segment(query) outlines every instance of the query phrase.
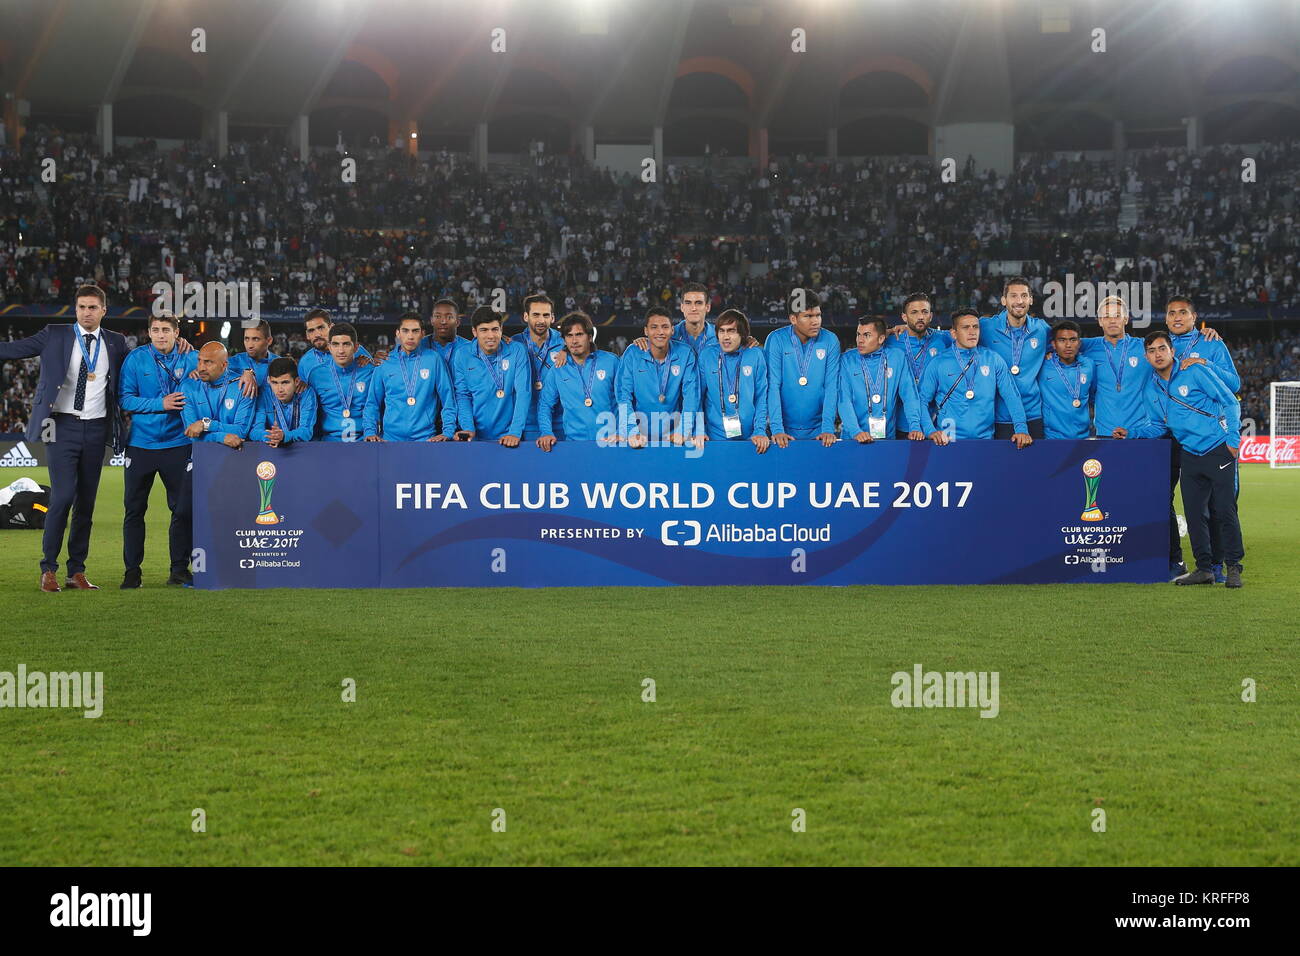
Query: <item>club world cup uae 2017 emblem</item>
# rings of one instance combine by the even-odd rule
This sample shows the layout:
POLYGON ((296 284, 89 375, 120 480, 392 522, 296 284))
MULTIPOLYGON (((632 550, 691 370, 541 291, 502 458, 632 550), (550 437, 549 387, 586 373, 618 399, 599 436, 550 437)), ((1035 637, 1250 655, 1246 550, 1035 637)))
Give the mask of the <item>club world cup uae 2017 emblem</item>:
POLYGON ((271 461, 261 461, 256 468, 256 473, 259 481, 261 509, 255 520, 260 525, 273 525, 278 523, 279 519, 271 507, 271 498, 276 475, 276 467, 271 461))
POLYGON ((1083 464, 1082 469, 1085 479, 1085 492, 1086 496, 1085 509, 1081 516, 1081 520, 1095 522, 1104 520, 1104 514, 1097 505, 1097 496, 1100 476, 1102 472, 1102 464, 1096 459, 1089 459, 1083 464))

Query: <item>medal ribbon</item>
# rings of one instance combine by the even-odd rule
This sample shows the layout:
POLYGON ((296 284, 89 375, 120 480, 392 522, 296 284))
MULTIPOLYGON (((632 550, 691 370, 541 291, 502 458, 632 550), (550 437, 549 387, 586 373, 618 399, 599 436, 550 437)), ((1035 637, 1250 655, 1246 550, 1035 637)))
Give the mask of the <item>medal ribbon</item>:
POLYGON ((1077 381, 1075 375, 1066 376, 1062 370, 1062 364, 1059 359, 1059 356, 1054 355, 1051 360, 1056 373, 1069 392, 1072 400, 1079 401, 1080 391, 1079 384, 1077 381))
POLYGON ((77 326, 77 333, 75 337, 78 344, 88 373, 95 373, 102 344, 102 330, 98 333, 93 334, 95 341, 93 356, 88 353, 84 340, 84 335, 93 333, 82 333, 79 326, 77 326))
POLYGON ((170 364, 165 361, 154 346, 150 344, 150 350, 156 365, 165 374, 167 386, 170 391, 179 391, 182 377, 175 369, 179 362, 179 356, 174 347, 170 364))
POLYGON ((476 344, 475 348, 478 352, 480 359, 488 370, 498 391, 504 390, 504 379, 497 367, 497 362, 500 357, 500 350, 490 358, 482 352, 481 348, 476 344))
POLYGON ((578 373, 584 393, 584 399, 590 399, 592 394, 591 391, 594 379, 596 363, 596 353, 593 351, 588 355, 586 363, 578 366, 578 373), (587 367, 591 368, 591 373, 589 376, 586 371, 587 367))
POLYGON ((408 399, 413 398, 415 394, 416 384, 416 375, 418 371, 418 358, 415 362, 416 368, 410 368, 410 362, 408 361, 410 354, 405 349, 401 349, 399 356, 399 365, 402 375, 407 396, 408 399))
POLYGON ((1117 367, 1114 356, 1114 351, 1108 341, 1103 337, 1103 344, 1107 354, 1108 361, 1115 377, 1117 390, 1120 390, 1125 366, 1125 359, 1126 343, 1130 337, 1126 334, 1120 337, 1119 348, 1119 359, 1117 367))
POLYGON ((719 398, 724 417, 727 413, 726 405, 730 400, 731 395, 737 395, 736 403, 738 407, 738 390, 740 374, 740 357, 739 350, 734 354, 735 360, 735 374, 731 378, 731 384, 728 388, 725 378, 725 360, 732 356, 725 353, 719 355, 718 371, 720 392, 719 398))
POLYGON ((798 349, 798 337, 796 332, 794 336, 796 343, 796 360, 799 367, 800 377, 807 379, 807 372, 810 360, 810 349, 816 343, 816 338, 811 339, 806 343, 803 344, 802 349, 798 349))
POLYGON ((272 407, 276 422, 283 432, 287 433, 297 427, 299 415, 299 396, 295 395, 290 405, 287 406, 272 394, 272 407), (292 413, 285 413, 286 407, 292 408, 292 413))
POLYGON ((549 340, 540 347, 534 347, 531 335, 526 335, 526 341, 534 382, 540 382, 546 366, 545 359, 550 353, 549 340))
POLYGON ((668 384, 670 376, 670 368, 669 364, 671 357, 671 350, 662 362, 659 361, 650 356, 651 360, 660 371, 660 387, 659 394, 665 396, 665 402, 668 390, 668 384))
POLYGON ((1010 364, 1018 367, 1020 363, 1020 359, 1023 348, 1028 333, 1027 320, 1026 325, 1014 330, 1009 325, 1006 332, 1012 339, 1013 347, 1012 360, 1010 364))
POLYGON ((1203 337, 1201 332, 1197 331, 1194 338, 1187 340, 1181 343, 1175 339, 1174 343, 1175 347, 1175 358, 1180 361, 1184 357, 1199 344, 1203 337), (1183 345, 1182 354, 1179 354, 1179 344, 1183 345))
POLYGON ((882 348, 872 355, 879 355, 880 359, 878 362, 871 362, 868 357, 858 353, 864 381, 868 391, 869 409, 874 410, 875 403, 872 399, 872 395, 877 394, 881 395, 883 406, 887 407, 887 395, 886 391, 888 364, 882 348), (881 383, 878 388, 871 379, 869 369, 876 365, 881 366, 881 383))
POLYGON ((976 379, 973 370, 978 356, 976 350, 971 349, 971 357, 965 368, 959 373, 959 377, 965 380, 968 391, 974 389, 976 379), (968 370, 971 374, 967 375, 968 370))
POLYGON ((346 390, 342 387, 337 363, 331 360, 330 367, 332 371, 340 401, 346 411, 350 413, 350 409, 352 398, 352 386, 356 373, 356 367, 354 364, 348 375, 349 384, 346 390))
POLYGON ((907 332, 904 336, 904 350, 915 384, 919 385, 923 374, 927 356, 925 338, 918 340, 918 347, 914 357, 910 347, 910 343, 914 336, 907 332))

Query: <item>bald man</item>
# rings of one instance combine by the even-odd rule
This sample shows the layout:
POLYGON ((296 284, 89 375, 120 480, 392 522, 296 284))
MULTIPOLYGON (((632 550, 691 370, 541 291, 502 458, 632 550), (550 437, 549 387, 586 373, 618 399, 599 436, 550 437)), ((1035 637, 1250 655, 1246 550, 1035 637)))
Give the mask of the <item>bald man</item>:
POLYGON ((208 342, 199 351, 197 369, 198 379, 186 378, 181 387, 185 400, 181 413, 186 435, 192 440, 222 443, 238 450, 249 433, 254 402, 241 391, 238 375, 229 371, 227 350, 218 342, 208 342))

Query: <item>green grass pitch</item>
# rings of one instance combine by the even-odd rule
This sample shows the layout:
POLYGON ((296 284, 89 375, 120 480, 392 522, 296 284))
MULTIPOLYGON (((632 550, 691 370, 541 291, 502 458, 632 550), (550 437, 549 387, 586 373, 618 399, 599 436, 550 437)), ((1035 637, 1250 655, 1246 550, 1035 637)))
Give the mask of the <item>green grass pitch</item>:
POLYGON ((72 710, 0 709, 0 865, 517 864, 845 864, 1294 865, 1300 862, 1300 822, 1295 813, 1300 472, 1244 466, 1241 498, 1247 554, 1244 590, 1149 585, 934 587, 195 592, 165 589, 165 504, 160 484, 152 500, 144 590, 120 592, 121 472, 105 469, 88 571, 100 593, 38 593, 38 534, 0 531, 0 669, 104 671, 104 715, 93 721, 72 710), (1000 715, 982 720, 975 709, 893 709, 889 675, 919 663, 926 669, 1000 672, 1000 715), (1257 703, 1242 702, 1243 679, 1257 681, 1257 703), (344 678, 356 680, 356 702, 342 702, 344 678), (193 809, 205 810, 206 832, 191 831, 193 809), (793 809, 806 811, 806 832, 792 832, 793 809), (1093 832, 1094 808, 1106 810, 1106 832, 1093 832), (656 681, 656 701, 642 702, 645 677, 656 681), (505 832, 492 830, 496 808, 505 810, 505 832))

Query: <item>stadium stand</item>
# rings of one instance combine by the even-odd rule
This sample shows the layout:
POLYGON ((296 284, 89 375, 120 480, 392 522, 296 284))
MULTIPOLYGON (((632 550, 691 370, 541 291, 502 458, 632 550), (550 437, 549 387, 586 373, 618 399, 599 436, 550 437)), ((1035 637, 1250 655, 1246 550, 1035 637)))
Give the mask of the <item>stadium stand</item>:
MULTIPOLYGON (((1021 155, 1010 177, 965 168, 955 184, 938 184, 928 157, 867 158, 833 163, 801 156, 774 160, 760 173, 669 162, 664 187, 595 169, 568 155, 535 152, 528 163, 498 164, 481 174, 461 155, 443 150, 418 156, 373 145, 354 154, 365 172, 354 185, 336 181, 339 151, 319 150, 304 165, 270 142, 236 143, 222 160, 196 141, 168 150, 145 138, 100 157, 91 136, 42 127, 29 132, 24 151, 0 150, 0 273, 4 304, 65 304, 69 290, 88 280, 110 289, 116 303, 148 307, 168 249, 176 272, 195 279, 258 278, 266 310, 323 305, 342 317, 428 310, 435 299, 450 294, 468 310, 500 286, 513 304, 539 288, 555 297, 560 313, 584 308, 600 322, 633 322, 651 304, 673 304, 678 287, 701 280, 711 288, 714 314, 728 306, 780 321, 785 290, 799 283, 820 288, 832 323, 845 327, 859 314, 893 314, 909 291, 931 289, 940 315, 964 305, 995 312, 1002 281, 990 266, 1010 262, 1037 286, 1070 272, 1077 280, 1150 281, 1159 296, 1178 290, 1193 294, 1200 308, 1300 309, 1296 198, 1300 191, 1300 142, 1263 143, 1248 152, 1271 172, 1263 183, 1242 183, 1243 147, 1129 150, 1124 166, 1085 154, 1021 155), (59 164, 58 182, 42 183, 40 160, 49 155, 59 164)), ((1243 413, 1267 429, 1267 382, 1296 375, 1300 338, 1285 329, 1274 338, 1232 343, 1243 374, 1243 413)), ((20 431, 34 374, 22 364, 0 371, 0 432, 20 431)), ((276 352, 299 355, 306 345, 297 329, 277 329, 276 352)), ((361 326, 367 347, 388 345, 387 334, 361 326)), ((5 335, 31 334, 31 324, 16 323, 5 335)), ((620 352, 627 339, 620 334, 604 344, 620 352)))

